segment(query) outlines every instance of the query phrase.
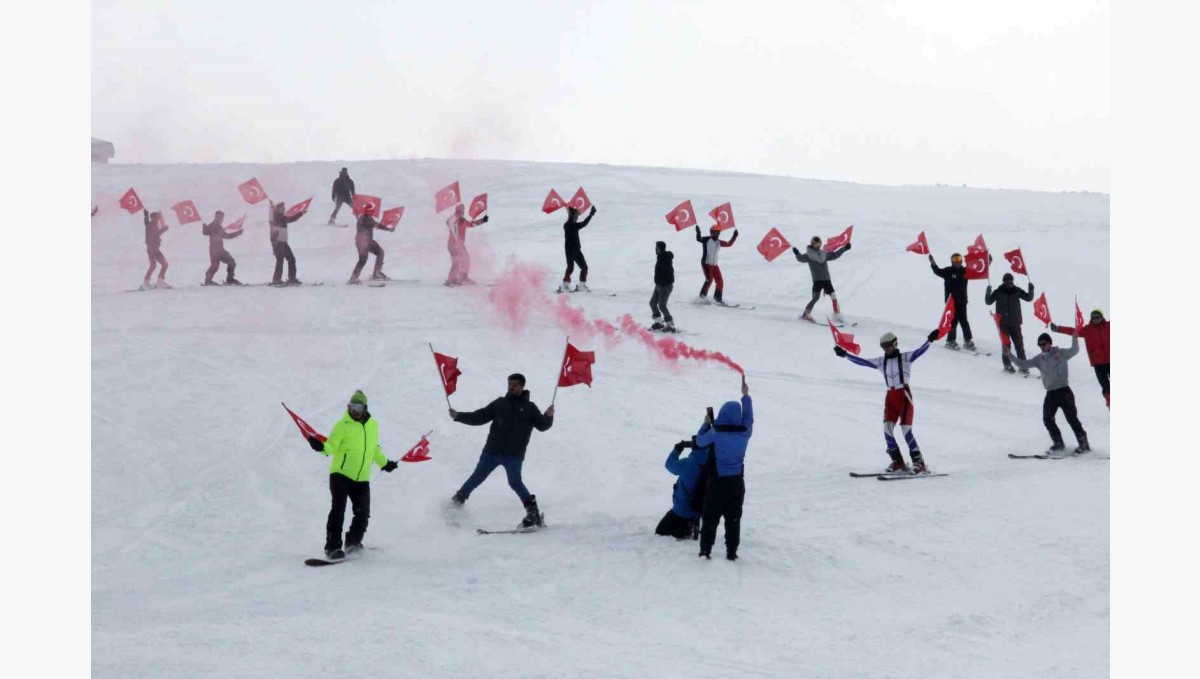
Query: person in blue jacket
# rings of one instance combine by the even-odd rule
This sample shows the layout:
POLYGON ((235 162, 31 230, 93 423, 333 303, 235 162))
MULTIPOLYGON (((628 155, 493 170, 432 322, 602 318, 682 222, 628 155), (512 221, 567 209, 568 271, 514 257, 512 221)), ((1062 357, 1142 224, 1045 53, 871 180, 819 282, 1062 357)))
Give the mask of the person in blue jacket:
POLYGON ((678 539, 699 539, 699 522, 707 483, 705 478, 704 467, 709 457, 709 450, 705 448, 696 448, 690 440, 684 440, 676 444, 666 460, 665 466, 670 473, 679 477, 674 485, 672 507, 663 517, 656 529, 656 535, 672 536, 678 539), (688 448, 692 449, 688 456, 681 458, 682 451, 688 448))
POLYGON ((752 401, 748 394, 748 387, 743 377, 741 402, 727 401, 721 408, 715 422, 709 416, 694 440, 697 447, 710 447, 712 460, 709 466, 708 485, 703 506, 699 556, 708 559, 714 542, 718 523, 724 517, 727 560, 737 560, 740 540, 740 524, 745 493, 744 478, 744 459, 753 428, 753 416, 752 401))

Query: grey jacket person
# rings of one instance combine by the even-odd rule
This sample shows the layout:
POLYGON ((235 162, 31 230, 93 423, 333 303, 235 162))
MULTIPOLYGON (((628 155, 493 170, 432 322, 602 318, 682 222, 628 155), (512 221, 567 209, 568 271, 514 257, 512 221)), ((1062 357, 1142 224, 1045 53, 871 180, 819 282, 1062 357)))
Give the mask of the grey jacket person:
POLYGON ((1035 367, 1039 369, 1044 388, 1048 391, 1068 387, 1068 360, 1078 354, 1079 350, 1078 337, 1072 337, 1072 342, 1069 349, 1055 347, 1024 360, 1014 355, 1010 355, 1010 359, 1019 367, 1026 369, 1035 367))
POLYGON ((808 264, 814 282, 831 280, 828 268, 827 262, 835 260, 844 254, 845 247, 834 252, 828 252, 808 245, 804 254, 799 253, 795 254, 797 261, 808 264))

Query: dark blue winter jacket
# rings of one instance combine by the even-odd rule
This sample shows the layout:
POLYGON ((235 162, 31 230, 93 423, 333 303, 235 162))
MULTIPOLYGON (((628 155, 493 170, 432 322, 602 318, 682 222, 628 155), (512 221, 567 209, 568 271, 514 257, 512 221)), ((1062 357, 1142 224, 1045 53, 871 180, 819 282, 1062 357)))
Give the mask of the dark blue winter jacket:
POLYGON ((715 426, 709 427, 696 437, 696 444, 700 447, 714 446, 717 476, 741 476, 744 471, 744 458, 753 427, 752 401, 749 394, 742 396, 740 404, 734 401, 726 402, 721 408, 716 419, 715 426))
POLYGON ((704 466, 708 459, 708 448, 695 448, 685 457, 681 458, 678 452, 672 450, 667 459, 665 465, 668 471, 679 478, 674 487, 672 511, 678 516, 688 519, 700 517, 700 513, 692 508, 692 498, 700 481, 704 466))

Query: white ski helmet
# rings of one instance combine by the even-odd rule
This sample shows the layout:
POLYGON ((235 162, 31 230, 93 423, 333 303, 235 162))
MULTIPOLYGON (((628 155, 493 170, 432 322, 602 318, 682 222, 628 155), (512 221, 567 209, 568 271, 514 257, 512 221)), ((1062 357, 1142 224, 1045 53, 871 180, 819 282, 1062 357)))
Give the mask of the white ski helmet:
POLYGON ((880 345, 882 346, 893 343, 897 342, 897 338, 895 334, 889 331, 884 333, 880 338, 880 345))

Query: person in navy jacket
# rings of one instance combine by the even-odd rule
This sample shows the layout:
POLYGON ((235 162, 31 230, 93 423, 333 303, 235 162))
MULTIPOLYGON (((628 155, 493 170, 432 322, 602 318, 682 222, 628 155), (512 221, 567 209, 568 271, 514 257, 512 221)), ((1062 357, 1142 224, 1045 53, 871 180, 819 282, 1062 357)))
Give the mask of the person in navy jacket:
POLYGON ((752 401, 748 394, 748 388, 743 377, 741 402, 729 401, 722 406, 714 422, 709 417, 694 440, 697 447, 710 447, 712 460, 709 466, 708 486, 703 507, 699 557, 709 558, 716 534, 717 526, 723 516, 725 523, 726 559, 736 560, 740 539, 740 523, 745 492, 744 478, 744 459, 753 428, 753 416, 752 401))
POLYGON ((705 448, 696 448, 690 440, 684 440, 676 444, 665 462, 666 469, 672 474, 679 477, 674 486, 672 507, 663 517, 656 529, 656 534, 664 536, 670 535, 679 539, 699 539, 699 520, 707 484, 704 474, 704 468, 709 458, 709 450, 705 448), (680 457, 683 449, 692 448, 687 457, 680 457))

